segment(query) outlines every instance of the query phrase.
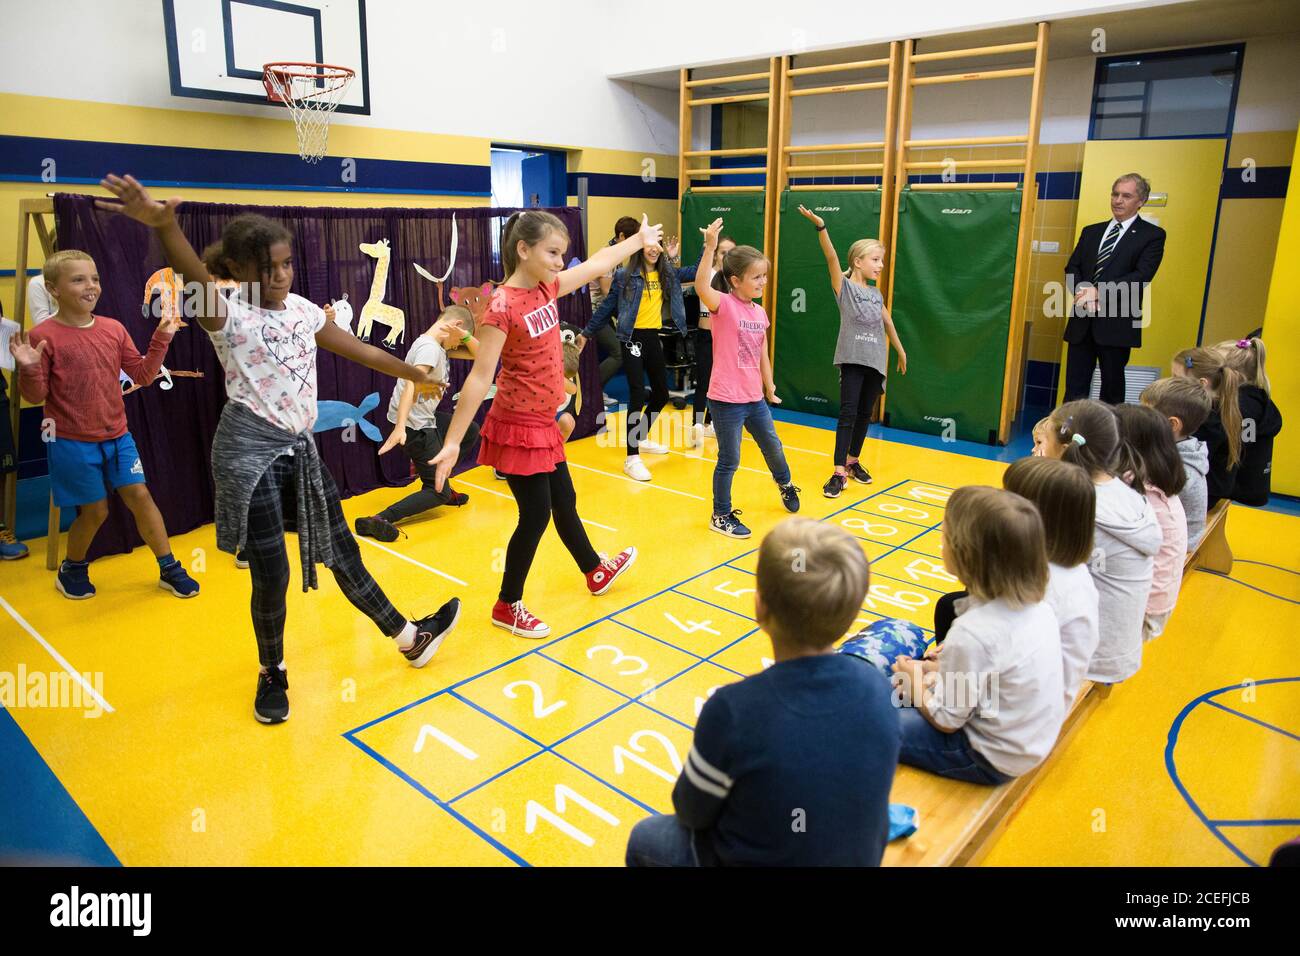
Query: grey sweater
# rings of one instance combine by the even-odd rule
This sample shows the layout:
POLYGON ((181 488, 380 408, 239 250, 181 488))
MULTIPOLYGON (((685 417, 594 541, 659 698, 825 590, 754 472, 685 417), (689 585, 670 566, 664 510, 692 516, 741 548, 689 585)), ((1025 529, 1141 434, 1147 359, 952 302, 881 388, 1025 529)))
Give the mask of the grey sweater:
POLYGON ((1187 483, 1179 494, 1186 515, 1189 551, 1195 548, 1203 534, 1207 515, 1207 483, 1206 478, 1209 468, 1209 455, 1206 443, 1194 437, 1188 437, 1176 443, 1184 465, 1187 483))
POLYGON ((215 489, 215 519, 218 549, 235 555, 247 542, 248 513, 253 490, 273 461, 285 454, 292 455, 295 462, 296 526, 298 530, 304 592, 318 586, 315 564, 319 562, 331 568, 334 564, 328 509, 321 473, 322 466, 311 432, 305 431, 295 435, 268 423, 242 404, 228 400, 223 410, 214 438, 211 457, 215 489))

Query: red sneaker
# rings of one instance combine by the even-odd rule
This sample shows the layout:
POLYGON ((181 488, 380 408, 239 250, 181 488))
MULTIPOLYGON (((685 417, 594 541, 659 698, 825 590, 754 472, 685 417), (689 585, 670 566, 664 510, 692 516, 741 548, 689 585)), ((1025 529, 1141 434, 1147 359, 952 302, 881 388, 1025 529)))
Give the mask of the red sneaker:
POLYGON ((522 601, 508 603, 503 600, 498 600, 492 609, 492 624, 510 631, 512 635, 533 639, 544 638, 550 634, 550 627, 524 608, 522 601))
POLYGON ((606 593, 617 578, 633 564, 637 556, 637 550, 633 547, 623 551, 612 559, 602 554, 600 564, 586 575, 587 585, 591 594, 597 596, 606 593))

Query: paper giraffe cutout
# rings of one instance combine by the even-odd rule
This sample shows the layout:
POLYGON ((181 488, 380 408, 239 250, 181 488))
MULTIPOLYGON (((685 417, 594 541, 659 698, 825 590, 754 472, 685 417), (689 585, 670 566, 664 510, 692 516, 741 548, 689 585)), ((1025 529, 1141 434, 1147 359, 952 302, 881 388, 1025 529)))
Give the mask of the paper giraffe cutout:
POLYGON ((389 327, 390 331, 383 341, 384 345, 391 347, 404 340, 405 318, 402 310, 383 301, 385 292, 391 254, 389 240, 383 239, 373 243, 362 243, 359 247, 361 251, 377 260, 369 297, 362 309, 355 334, 359 339, 368 340, 373 324, 377 323, 389 327))

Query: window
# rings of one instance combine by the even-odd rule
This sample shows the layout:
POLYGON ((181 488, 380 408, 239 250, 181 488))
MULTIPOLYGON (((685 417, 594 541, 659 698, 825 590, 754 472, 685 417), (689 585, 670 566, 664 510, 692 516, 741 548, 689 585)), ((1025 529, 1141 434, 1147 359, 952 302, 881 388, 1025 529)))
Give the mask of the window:
POLYGON ((1097 65, 1089 137, 1093 140, 1195 137, 1225 137, 1230 134, 1244 46, 1236 45, 1099 58, 1097 65))

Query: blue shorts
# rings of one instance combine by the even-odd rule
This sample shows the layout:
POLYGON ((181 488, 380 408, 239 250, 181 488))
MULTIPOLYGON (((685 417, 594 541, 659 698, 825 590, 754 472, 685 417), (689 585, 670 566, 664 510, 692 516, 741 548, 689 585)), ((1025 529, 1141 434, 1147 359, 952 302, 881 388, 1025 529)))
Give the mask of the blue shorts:
POLYGON ((144 470, 131 434, 127 432, 118 438, 101 442, 86 442, 67 439, 58 439, 47 444, 48 461, 54 504, 61 508, 90 504, 105 499, 111 489, 145 482, 144 470))

